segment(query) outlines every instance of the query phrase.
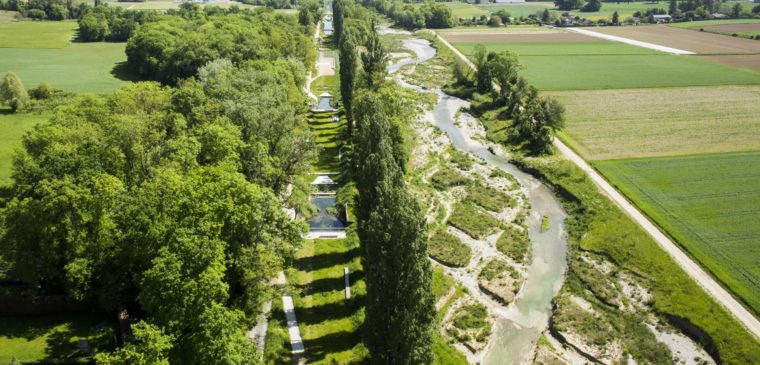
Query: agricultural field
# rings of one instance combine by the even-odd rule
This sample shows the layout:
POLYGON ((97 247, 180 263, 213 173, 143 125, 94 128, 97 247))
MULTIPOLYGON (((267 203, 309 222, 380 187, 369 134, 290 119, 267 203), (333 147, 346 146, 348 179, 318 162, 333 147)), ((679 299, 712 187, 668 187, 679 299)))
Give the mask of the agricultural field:
POLYGON ((0 186, 5 186, 11 184, 11 178, 12 158, 15 151, 21 147, 21 140, 23 135, 37 124, 45 120, 48 115, 44 115, 29 113, 11 113, 9 109, 0 109, 0 186))
POLYGON ((481 36, 468 32, 443 32, 443 36, 464 54, 471 54, 478 43, 482 43, 490 51, 508 50, 518 54, 523 67, 522 74, 535 86, 541 90, 580 90, 725 85, 749 85, 760 84, 760 73, 749 70, 740 69, 692 57, 675 56, 625 44, 567 33, 550 33, 540 30, 533 34, 529 33, 529 28, 522 28, 515 34, 508 31, 501 33, 491 33, 481 36), (515 38, 524 40, 516 43, 515 38))
POLYGON ((699 54, 755 54, 760 53, 760 41, 736 37, 728 37, 724 35, 705 32, 701 32, 665 25, 644 25, 640 26, 606 27, 583 28, 596 32, 623 37, 693 52, 699 54))
MULTIPOLYGON (((611 18, 612 14, 617 10, 622 20, 625 17, 631 16, 638 11, 644 12, 648 9, 655 8, 660 8, 667 9, 668 6, 666 2, 657 3, 647 2, 628 2, 614 3, 604 2, 600 10, 596 12, 581 12, 577 10, 569 12, 582 17, 594 20, 611 18)), ((479 7, 490 12, 495 12, 501 9, 509 11, 514 17, 527 16, 548 9, 553 13, 559 15, 568 11, 555 10, 555 6, 553 2, 527 2, 520 4, 495 4, 479 5, 479 7)))
MULTIPOLYGON (((487 10, 481 8, 475 5, 463 2, 446 2, 441 4, 443 4, 450 8, 452 12, 452 15, 455 19, 460 18, 466 18, 479 17, 483 15, 489 16, 491 12, 487 10)), ((413 4, 416 6, 422 6, 422 2, 413 4)))
POLYGON ((757 264, 760 248, 757 244, 760 233, 760 225, 756 224, 760 219, 760 192, 756 181, 760 173, 760 152, 738 153, 601 161, 594 164, 608 179, 641 209, 678 241, 687 251, 729 287, 756 312, 760 312, 760 268, 757 264))
POLYGON ((760 113, 760 86, 721 86, 666 89, 630 89, 551 92, 546 94, 558 99, 566 108, 566 128, 561 137, 587 160, 595 160, 643 157, 760 150, 760 121, 757 117, 760 113))

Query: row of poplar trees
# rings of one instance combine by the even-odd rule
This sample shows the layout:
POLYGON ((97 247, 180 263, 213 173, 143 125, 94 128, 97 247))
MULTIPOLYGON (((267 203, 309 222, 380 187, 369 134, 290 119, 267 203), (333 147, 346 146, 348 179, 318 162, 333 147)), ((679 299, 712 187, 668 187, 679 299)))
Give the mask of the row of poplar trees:
POLYGON ((434 297, 431 290, 432 278, 431 265, 427 257, 427 235, 424 216, 416 199, 410 192, 404 179, 407 156, 403 148, 402 126, 414 115, 404 112, 403 102, 393 88, 398 86, 386 80, 387 54, 372 23, 355 18, 367 15, 366 10, 347 0, 333 1, 334 41, 339 45, 340 79, 341 97, 348 121, 353 148, 351 168, 358 192, 356 207, 362 262, 366 275, 367 295, 364 339, 373 364, 428 364, 432 362, 433 325, 435 316, 434 297))

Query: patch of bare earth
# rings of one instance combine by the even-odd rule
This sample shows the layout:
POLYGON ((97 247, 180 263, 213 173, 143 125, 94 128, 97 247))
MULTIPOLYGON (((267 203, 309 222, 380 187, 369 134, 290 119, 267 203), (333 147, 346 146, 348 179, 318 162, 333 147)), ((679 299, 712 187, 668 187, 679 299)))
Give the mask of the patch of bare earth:
POLYGON ((716 32, 744 32, 751 31, 760 30, 760 23, 749 23, 745 24, 730 24, 709 26, 703 27, 705 31, 716 32))
POLYGON ((731 66, 735 67, 760 71, 760 54, 754 54, 750 55, 711 55, 695 56, 698 58, 731 66))
POLYGON ((601 42, 602 40, 598 38, 591 37, 576 33, 544 33, 522 34, 511 33, 489 34, 474 34, 470 33, 460 34, 445 34, 444 37, 450 42, 517 42, 521 43, 544 42, 601 42))
POLYGON ((745 54, 760 53, 760 42, 743 38, 679 28, 662 25, 646 25, 648 26, 603 27, 586 28, 595 32, 627 38, 631 39, 689 51, 699 54, 745 54))

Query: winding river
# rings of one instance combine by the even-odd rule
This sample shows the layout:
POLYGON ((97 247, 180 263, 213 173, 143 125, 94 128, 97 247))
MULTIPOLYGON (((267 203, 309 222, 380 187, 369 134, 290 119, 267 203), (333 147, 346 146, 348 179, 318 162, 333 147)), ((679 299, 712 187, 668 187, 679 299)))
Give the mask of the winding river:
MULTIPOLYGON (((534 177, 520 170, 505 159, 492 153, 484 143, 472 138, 468 130, 458 127, 455 123, 455 114, 462 107, 467 107, 469 103, 461 99, 447 95, 438 90, 432 90, 439 94, 439 100, 432 112, 432 123, 446 133, 454 146, 458 149, 480 158, 489 164, 513 175, 526 190, 531 209, 527 220, 532 246, 532 261, 527 271, 527 277, 514 303, 495 311, 498 318, 494 329, 494 334, 482 362, 485 365, 519 364, 527 361, 533 347, 543 330, 547 327, 551 311, 551 301, 563 284, 566 267, 567 244, 563 226, 566 215, 557 198, 549 188, 534 177), (550 227, 542 233, 541 228, 542 216, 549 216, 550 227)), ((408 39, 403 41, 404 46, 418 56, 413 59, 403 59, 389 66, 389 73, 394 72, 404 65, 421 63, 434 57, 436 51, 427 40, 420 39, 408 39)), ((404 87, 415 87, 405 83, 397 78, 404 87)))

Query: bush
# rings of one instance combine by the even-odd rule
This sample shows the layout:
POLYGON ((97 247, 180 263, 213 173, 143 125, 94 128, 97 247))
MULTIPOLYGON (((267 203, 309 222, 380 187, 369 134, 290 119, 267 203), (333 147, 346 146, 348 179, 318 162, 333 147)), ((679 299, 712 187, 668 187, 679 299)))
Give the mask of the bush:
POLYGON ((448 221, 449 224, 461 230, 473 238, 480 239, 484 238, 493 233, 496 227, 500 227, 500 222, 490 215, 483 212, 473 204, 469 203, 461 203, 455 205, 452 213, 448 221))
POLYGON ((513 228, 507 228, 497 240, 496 245, 497 250, 518 263, 523 263, 527 261, 531 255, 530 246, 530 240, 526 231, 513 228))
POLYGON ((57 91, 56 89, 52 87, 49 83, 45 82, 41 82, 37 88, 30 90, 29 95, 34 99, 40 100, 47 99, 51 98, 57 91))
POLYGON ((473 186, 468 189, 468 195, 465 201, 473 203, 485 209, 495 212, 500 212, 509 207, 514 207, 515 203, 512 198, 495 188, 478 185, 477 186, 473 186))
POLYGON ((471 169, 473 162, 472 158, 467 154, 451 147, 450 152, 450 158, 451 162, 455 164, 456 167, 462 170, 466 171, 471 169))
POLYGON ((455 236, 447 232, 443 229, 438 229, 432 236, 429 241, 428 248, 429 255, 446 266, 455 267, 464 267, 469 263, 471 256, 471 249, 465 245, 455 236))
POLYGON ((470 180, 459 173, 453 170, 447 168, 443 168, 432 175, 431 180, 432 185, 438 190, 446 190, 452 187, 456 186, 460 186, 469 184, 470 180))
POLYGON ((481 271, 478 276, 479 280, 491 281, 495 279, 504 278, 508 275, 514 279, 519 279, 518 273, 509 265, 505 262, 501 261, 497 259, 493 259, 486 264, 481 271))
POLYGON ((27 16, 32 19, 37 20, 43 20, 47 18, 47 17, 46 13, 42 10, 38 9, 32 9, 28 11, 27 16))

